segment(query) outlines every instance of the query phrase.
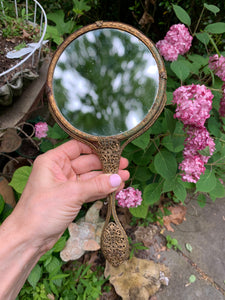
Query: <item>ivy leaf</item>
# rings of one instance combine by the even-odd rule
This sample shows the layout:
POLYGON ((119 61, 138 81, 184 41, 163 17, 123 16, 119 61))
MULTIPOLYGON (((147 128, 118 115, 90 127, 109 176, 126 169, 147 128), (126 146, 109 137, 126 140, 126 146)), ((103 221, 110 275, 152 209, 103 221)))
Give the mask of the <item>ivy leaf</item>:
POLYGON ((209 5, 205 3, 204 2, 204 7, 215 14, 216 15, 220 10, 217 6, 213 5, 209 5))
POLYGON ((32 270, 28 278, 28 281, 33 288, 34 290, 36 286, 41 277, 42 273, 42 271, 41 267, 37 264, 32 270))
POLYGON ((170 66, 172 70, 181 81, 185 81, 189 75, 190 73, 190 69, 188 64, 186 64, 186 62, 182 60, 176 60, 178 61, 173 61, 170 66))
POLYGON ((216 186, 216 179, 214 171, 209 171, 211 170, 206 169, 204 174, 201 175, 199 180, 197 181, 196 186, 196 193, 197 191, 206 192, 211 192, 216 186))
POLYGON ((148 205, 152 205, 156 203, 160 200, 160 196, 162 191, 161 184, 159 183, 152 183, 148 185, 147 185, 144 190, 143 194, 143 198, 146 204, 147 203, 148 205))
POLYGON ((187 12, 181 7, 177 5, 173 5, 175 4, 171 5, 173 6, 173 9, 177 17, 180 21, 188 26, 192 25, 191 24, 191 19, 187 12))
POLYGON ((176 159, 172 153, 166 150, 165 150, 156 154, 155 158, 154 159, 154 165, 157 172, 158 173, 164 178, 167 179, 174 177, 176 173, 177 169, 177 163, 176 159))
POLYGON ((213 34, 220 34, 225 33, 225 23, 223 22, 216 22, 218 23, 213 23, 208 25, 205 27, 205 31, 206 31, 213 34))
POLYGON ((80 0, 73 0, 73 12, 75 12, 75 14, 80 15, 84 14, 85 11, 89 11, 91 8, 90 6, 86 4, 86 1, 82 0, 78 1, 80 0))
POLYGON ((15 191, 21 194, 22 194, 23 191, 27 182, 29 177, 32 170, 32 166, 25 166, 18 168, 14 173, 11 181, 9 184, 15 191))

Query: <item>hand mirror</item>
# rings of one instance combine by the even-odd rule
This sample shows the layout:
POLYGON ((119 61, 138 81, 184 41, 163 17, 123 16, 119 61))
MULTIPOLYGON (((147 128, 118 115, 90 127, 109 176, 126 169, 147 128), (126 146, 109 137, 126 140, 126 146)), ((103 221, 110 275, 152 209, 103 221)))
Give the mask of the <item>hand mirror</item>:
MULTIPOLYGON (((115 22, 105 22, 101 21, 84 27, 70 35, 59 47, 55 53, 49 67, 47 82, 47 87, 50 109, 56 121, 70 136, 91 146, 98 155, 102 163, 103 171, 107 173, 117 173, 122 150, 131 141, 150 127, 160 114, 165 104, 166 73, 163 61, 153 43, 143 34, 131 26, 115 22)), ((129 257, 129 243, 125 232, 118 219, 115 206, 115 192, 107 197, 108 205, 106 220, 101 239, 101 249, 106 259, 114 266, 118 266, 129 257)))

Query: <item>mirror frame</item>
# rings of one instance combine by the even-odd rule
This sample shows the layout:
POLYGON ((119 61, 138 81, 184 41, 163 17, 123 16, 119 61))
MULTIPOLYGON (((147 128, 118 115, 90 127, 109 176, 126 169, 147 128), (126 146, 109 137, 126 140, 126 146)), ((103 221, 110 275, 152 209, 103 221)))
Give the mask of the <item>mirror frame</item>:
POLYGON ((94 23, 83 27, 72 34, 59 46, 54 55, 50 64, 47 77, 46 87, 49 103, 50 110, 59 125, 72 137, 82 141, 97 142, 99 136, 95 136, 81 131, 70 124, 60 111, 55 101, 53 89, 53 79, 55 67, 61 54, 71 42, 80 36, 90 31, 106 28, 117 29, 131 34, 137 38, 147 46, 154 58, 158 67, 159 79, 159 85, 157 94, 154 103, 143 120, 133 128, 129 130, 116 135, 108 136, 100 136, 103 138, 115 138, 119 141, 122 141, 126 139, 132 140, 138 136, 152 125, 162 111, 166 101, 166 82, 167 76, 163 60, 153 42, 138 30, 131 26, 120 22, 108 22, 98 21, 94 23))

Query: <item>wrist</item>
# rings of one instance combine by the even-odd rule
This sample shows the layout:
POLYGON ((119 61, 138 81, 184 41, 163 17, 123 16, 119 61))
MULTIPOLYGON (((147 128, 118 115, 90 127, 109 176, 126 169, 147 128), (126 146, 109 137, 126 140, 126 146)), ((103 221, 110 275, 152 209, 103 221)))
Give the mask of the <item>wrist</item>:
POLYGON ((0 227, 0 241, 4 241, 3 242, 0 248, 0 276, 1 280, 0 285, 0 298, 5 300, 10 299, 15 299, 20 290, 25 282, 30 272, 35 265, 38 261, 42 253, 32 242, 32 240, 23 228, 18 226, 19 225, 13 215, 13 214, 8 217, 0 227))

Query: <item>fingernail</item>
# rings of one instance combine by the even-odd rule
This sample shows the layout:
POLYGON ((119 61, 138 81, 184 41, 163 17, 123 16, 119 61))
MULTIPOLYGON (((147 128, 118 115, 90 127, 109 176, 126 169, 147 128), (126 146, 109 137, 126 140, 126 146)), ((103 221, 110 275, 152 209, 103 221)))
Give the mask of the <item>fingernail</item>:
POLYGON ((110 182, 111 186, 115 188, 115 187, 119 187, 122 181, 120 176, 117 174, 111 174, 109 180, 110 178, 110 182))

